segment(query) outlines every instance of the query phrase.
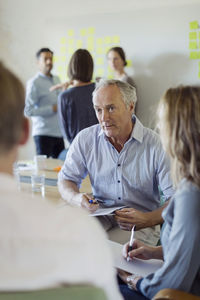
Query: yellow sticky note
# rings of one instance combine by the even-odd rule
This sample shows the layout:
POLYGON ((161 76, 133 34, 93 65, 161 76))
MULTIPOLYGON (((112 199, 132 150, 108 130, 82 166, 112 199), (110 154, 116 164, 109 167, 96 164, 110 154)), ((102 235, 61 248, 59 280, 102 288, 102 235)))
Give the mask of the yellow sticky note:
POLYGON ((74 47, 68 47, 68 53, 71 54, 74 52, 74 47))
POLYGON ((96 72, 96 75, 102 77, 104 74, 104 69, 102 68, 98 68, 96 72))
POLYGON ((67 61, 66 60, 66 56, 61 56, 61 59, 59 59, 63 62, 67 61))
POLYGON ((67 41, 68 45, 72 46, 74 43, 74 39, 73 38, 69 38, 67 41))
POLYGON ((57 67, 58 71, 61 71, 59 72, 63 71, 63 66, 60 65, 57 67))
POLYGON ((117 35, 116 35, 112 37, 112 42, 116 44, 119 44, 120 42, 120 37, 117 35))
POLYGON ((197 49, 198 47, 197 46, 197 42, 195 41, 193 42, 189 42, 189 49, 197 49))
POLYGON ((197 39, 197 32, 190 32, 189 35, 189 39, 194 40, 192 39, 197 39))
POLYGON ((91 45, 87 47, 87 50, 90 52, 94 51, 94 47, 95 46, 91 45))
POLYGON ((104 59, 100 57, 101 58, 97 58, 96 63, 98 65, 103 65, 104 61, 104 59))
MULTIPOLYGON (((198 54, 197 55, 198 59, 200 59, 200 51, 196 53, 198 54)), ((199 65, 200 67, 200 64, 199 65)))
POLYGON ((74 36, 74 30, 73 29, 69 29, 67 32, 67 35, 71 37, 74 36))
POLYGON ((132 66, 132 61, 130 60, 126 60, 127 64, 127 68, 128 67, 132 66))
POLYGON ((54 55, 53 57, 53 61, 54 63, 59 62, 59 56, 54 55))
POLYGON ((60 47, 60 52, 61 54, 65 54, 66 52, 66 48, 67 47, 64 46, 60 47))
POLYGON ((106 44, 110 44, 111 42, 111 37, 107 36, 104 38, 105 45, 106 44))
POLYGON ((86 28, 85 30, 84 28, 80 30, 80 35, 83 36, 81 37, 86 36, 86 28))
POLYGON ((98 47, 96 50, 97 54, 104 54, 104 50, 103 47, 98 47))
POLYGON ((99 46, 101 46, 103 43, 103 39, 101 38, 97 38, 96 40, 96 44, 99 46))
POLYGON ((95 32, 95 28, 93 27, 89 27, 88 30, 88 34, 94 34, 95 32))
POLYGON ((190 30, 197 29, 198 29, 199 25, 198 26, 198 21, 192 21, 194 22, 190 22, 189 25, 190 26, 190 30))
POLYGON ((190 59, 198 59, 198 53, 196 52, 190 52, 190 59))
POLYGON ((94 37, 93 36, 89 36, 87 39, 87 42, 90 43, 94 43, 94 37))
POLYGON ((83 41, 79 39, 79 40, 76 41, 76 46, 77 48, 81 48, 83 45, 83 41))
POLYGON ((60 40, 61 45, 62 44, 65 44, 67 41, 66 37, 62 37, 60 40))

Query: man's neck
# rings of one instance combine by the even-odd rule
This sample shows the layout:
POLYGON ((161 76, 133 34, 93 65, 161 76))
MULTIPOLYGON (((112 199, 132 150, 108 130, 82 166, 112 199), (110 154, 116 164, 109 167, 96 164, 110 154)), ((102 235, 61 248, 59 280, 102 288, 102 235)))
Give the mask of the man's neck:
POLYGON ((108 138, 110 142, 115 148, 118 152, 122 152, 121 151, 123 148, 126 142, 129 140, 134 127, 134 124, 132 123, 128 131, 127 130, 128 134, 127 134, 122 137, 115 138, 111 137, 108 137, 108 138))
POLYGON ((12 149, 14 150, 7 152, 3 154, 0 154, 0 172, 3 173, 9 174, 12 175, 13 173, 13 165, 16 160, 17 156, 17 152, 16 149, 12 149))

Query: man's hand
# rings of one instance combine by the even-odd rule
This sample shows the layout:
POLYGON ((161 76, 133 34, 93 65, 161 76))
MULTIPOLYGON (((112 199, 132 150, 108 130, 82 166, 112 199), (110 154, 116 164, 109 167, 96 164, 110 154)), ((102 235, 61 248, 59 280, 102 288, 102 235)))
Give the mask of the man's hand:
POLYGON ((115 219, 121 229, 129 231, 132 229, 133 225, 135 225, 137 230, 147 227, 147 223, 149 222, 149 217, 148 213, 145 213, 140 211, 133 208, 126 208, 119 210, 115 211, 115 219))
POLYGON ((80 193, 75 196, 76 199, 74 200, 79 201, 80 204, 81 202, 81 207, 82 207, 86 209, 91 212, 95 212, 99 207, 99 205, 90 194, 82 193, 80 193))

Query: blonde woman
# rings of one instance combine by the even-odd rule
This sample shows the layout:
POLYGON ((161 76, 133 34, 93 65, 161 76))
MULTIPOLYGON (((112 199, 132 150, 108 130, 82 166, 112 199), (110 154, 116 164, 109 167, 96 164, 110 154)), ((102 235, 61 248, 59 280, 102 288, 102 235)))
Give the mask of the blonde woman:
POLYGON ((181 86, 177 88, 172 88, 167 91, 160 101, 158 108, 158 123, 162 142, 165 149, 171 157, 171 173, 174 184, 177 189, 175 194, 163 212, 164 226, 163 232, 161 236, 162 246, 156 247, 149 247, 136 240, 134 241, 133 250, 128 253, 128 242, 124 247, 123 254, 125 258, 129 257, 131 259, 135 257, 143 259, 148 259, 155 258, 164 260, 163 266, 158 271, 143 278, 139 275, 133 274, 128 274, 119 270, 119 275, 124 282, 128 283, 129 288, 125 285, 121 285, 121 289, 122 293, 126 299, 151 299, 160 290, 166 288, 170 288, 182 290, 200 296, 200 191, 200 87, 181 86))

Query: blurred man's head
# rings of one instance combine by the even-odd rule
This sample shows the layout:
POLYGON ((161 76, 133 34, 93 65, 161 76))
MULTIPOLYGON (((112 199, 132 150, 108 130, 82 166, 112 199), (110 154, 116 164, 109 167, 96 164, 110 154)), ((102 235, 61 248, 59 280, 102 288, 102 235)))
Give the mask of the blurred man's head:
POLYGON ((51 71, 53 67, 53 52, 48 48, 41 48, 41 49, 37 51, 36 55, 38 64, 38 69, 39 67, 40 72, 47 76, 50 76, 51 71))
POLYGON ((28 135, 28 122, 24 115, 25 94, 23 85, 19 79, 0 62, 0 156, 5 155, 18 145, 23 144, 27 141, 28 135))

